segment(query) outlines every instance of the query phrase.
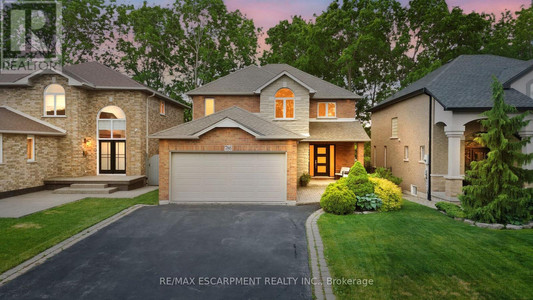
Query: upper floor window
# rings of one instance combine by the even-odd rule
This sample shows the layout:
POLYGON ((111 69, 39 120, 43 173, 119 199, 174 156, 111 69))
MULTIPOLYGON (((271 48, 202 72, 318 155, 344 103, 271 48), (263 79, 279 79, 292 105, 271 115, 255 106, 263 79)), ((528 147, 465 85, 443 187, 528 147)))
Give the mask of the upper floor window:
POLYGON ((165 115, 165 109, 166 109, 165 105, 165 101, 161 100, 159 104, 159 109, 160 115, 165 115))
POLYGON ((206 98, 205 101, 205 116, 207 116, 213 114, 215 111, 215 99, 211 98, 206 98))
POLYGON ((122 109, 116 106, 107 106, 101 110, 98 116, 98 139, 126 139, 126 118, 125 114, 122 109))
POLYGON ((44 112, 45 116, 64 116, 66 107, 65 98, 65 90, 61 85, 57 84, 52 84, 47 86, 44 92, 44 112))
POLYGON ((318 118, 335 118, 336 116, 336 102, 319 102, 318 105, 318 118))
POLYGON ((391 119, 391 138, 398 138, 398 117, 397 119, 396 117, 391 119))
POLYGON ((408 146, 404 146, 404 161, 409 161, 409 148, 408 146))
POLYGON ((425 162, 425 146, 420 146, 420 160, 418 161, 422 162, 425 162))
POLYGON ((283 89, 278 90, 275 96, 275 119, 294 119, 294 93, 290 89, 286 88, 281 88, 283 89))

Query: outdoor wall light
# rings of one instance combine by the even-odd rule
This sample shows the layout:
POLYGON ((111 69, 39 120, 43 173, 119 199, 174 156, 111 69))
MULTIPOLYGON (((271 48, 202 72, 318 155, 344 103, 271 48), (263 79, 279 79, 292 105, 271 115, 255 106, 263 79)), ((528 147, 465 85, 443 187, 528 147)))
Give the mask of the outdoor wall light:
POLYGON ((90 149, 92 143, 90 138, 84 138, 83 141, 83 155, 85 158, 88 154, 88 151, 86 150, 90 149))

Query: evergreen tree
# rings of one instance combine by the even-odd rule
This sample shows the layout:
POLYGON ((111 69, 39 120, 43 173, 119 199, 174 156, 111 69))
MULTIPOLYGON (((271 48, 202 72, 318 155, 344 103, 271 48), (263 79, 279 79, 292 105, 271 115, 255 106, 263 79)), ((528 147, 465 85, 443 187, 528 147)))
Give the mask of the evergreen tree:
POLYGON ((466 180, 471 184, 463 188, 463 194, 460 198, 462 205, 469 217, 479 221, 509 223, 528 220, 531 215, 533 203, 532 201, 533 189, 524 187, 524 183, 533 181, 533 170, 522 169, 523 164, 533 161, 533 154, 525 154, 521 152, 522 147, 528 143, 529 139, 518 140, 514 135, 530 122, 525 120, 527 112, 514 117, 508 117, 512 113, 517 113, 516 108, 505 103, 502 84, 493 77, 493 95, 494 105, 492 109, 483 113, 486 118, 480 122, 488 131, 480 135, 475 141, 491 149, 486 160, 471 163, 472 170, 466 173, 466 180))

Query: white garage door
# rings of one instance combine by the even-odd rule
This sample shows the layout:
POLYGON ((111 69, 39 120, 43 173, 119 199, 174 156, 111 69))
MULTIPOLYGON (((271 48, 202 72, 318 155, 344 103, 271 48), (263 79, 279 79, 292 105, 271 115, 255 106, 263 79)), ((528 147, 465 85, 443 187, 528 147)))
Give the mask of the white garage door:
POLYGON ((277 202, 286 200, 286 155, 282 153, 251 153, 247 154, 241 153, 173 153, 171 159, 171 184, 170 197, 172 202, 277 202))

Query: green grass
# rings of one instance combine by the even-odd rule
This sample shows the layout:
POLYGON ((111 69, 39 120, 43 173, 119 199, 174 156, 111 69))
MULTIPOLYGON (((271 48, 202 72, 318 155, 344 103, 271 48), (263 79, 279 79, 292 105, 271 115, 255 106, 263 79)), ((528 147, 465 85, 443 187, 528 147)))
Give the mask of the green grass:
POLYGON ((88 198, 56 207, 19 218, 0 218, 0 273, 5 271, 15 266, 58 243, 99 222, 135 204, 158 204, 158 191, 156 190, 131 199, 88 198))
POLYGON ((428 299, 531 299, 533 292, 533 230, 529 229, 515 231, 507 230, 499 231, 474 227, 452 219, 433 209, 406 201, 401 211, 363 215, 340 216, 329 214, 323 215, 318 222, 325 249, 325 255, 333 278, 362 278, 373 279, 374 284, 364 287, 360 285, 333 285, 334 292, 339 299, 401 299, 405 298, 428 299))

